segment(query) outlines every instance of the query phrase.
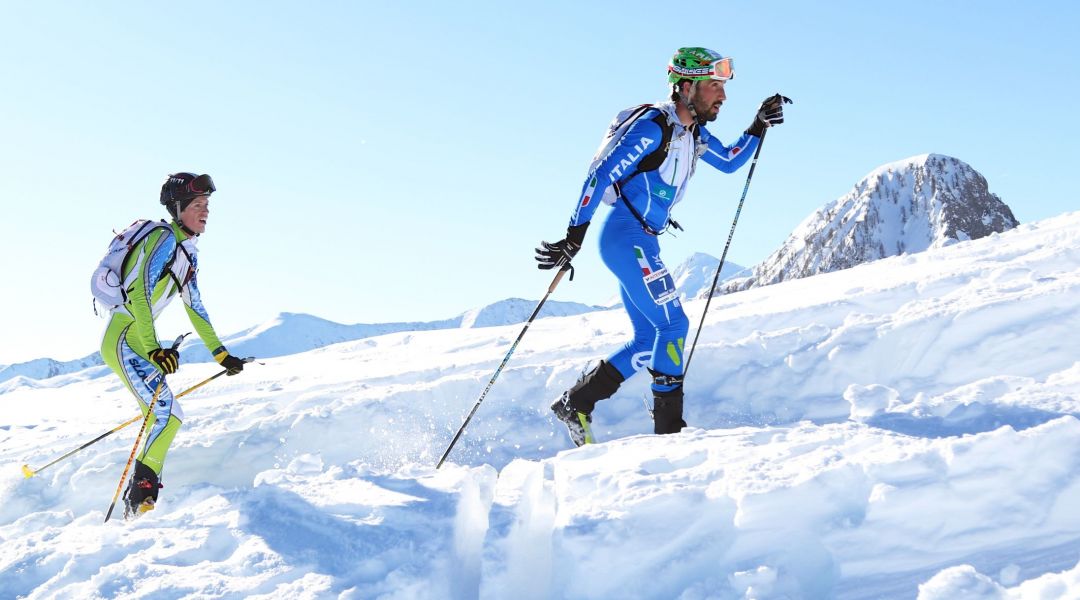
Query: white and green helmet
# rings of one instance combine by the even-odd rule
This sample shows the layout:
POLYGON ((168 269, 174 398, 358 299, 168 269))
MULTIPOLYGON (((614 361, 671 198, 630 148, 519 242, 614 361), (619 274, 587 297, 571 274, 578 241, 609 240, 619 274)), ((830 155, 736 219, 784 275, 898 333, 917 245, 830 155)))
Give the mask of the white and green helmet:
POLYGON ((683 80, 708 80, 712 79, 726 81, 734 78, 733 63, 731 58, 727 58, 712 50, 701 47, 685 47, 677 50, 668 65, 668 81, 673 84, 683 80))

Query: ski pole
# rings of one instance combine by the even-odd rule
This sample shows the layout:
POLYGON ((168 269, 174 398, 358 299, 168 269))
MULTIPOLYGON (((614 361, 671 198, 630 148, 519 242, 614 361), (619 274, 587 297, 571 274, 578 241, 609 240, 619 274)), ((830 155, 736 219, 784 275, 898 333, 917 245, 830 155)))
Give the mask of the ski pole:
POLYGON ((32 469, 26 464, 22 465, 22 471, 25 478, 31 478, 39 472, 63 460, 114 433, 128 426, 144 416, 140 414, 108 431, 92 440, 37 469, 32 469))
POLYGON ((165 376, 163 373, 154 394, 151 402, 147 407, 146 413, 143 417, 143 422, 138 434, 119 482, 118 486, 104 520, 106 523, 110 518, 115 506, 116 502, 119 497, 131 465, 138 450, 144 432, 152 414, 159 394, 165 383, 165 376))
MULTIPOLYGON (((110 518, 115 507, 116 501, 119 497, 125 480, 138 449, 147 425, 153 412, 158 397, 165 384, 165 374, 162 373, 154 394, 151 401, 146 408, 146 412, 143 416, 143 421, 123 472, 116 492, 104 520, 106 523, 110 518)), ((186 333, 177 337, 171 347, 174 351, 188 334, 186 333)))
MULTIPOLYGON (((707 312, 710 303, 729 249, 731 244, 738 220, 745 201, 752 177, 754 173, 768 129, 765 129, 762 133, 758 146, 755 151, 745 184, 742 192, 731 228, 718 266, 716 270, 705 306, 689 352, 686 359, 683 374, 684 379, 688 370, 707 312)), ((783 103, 792 103, 787 97, 781 96, 783 103)))
MULTIPOLYGON (((22 472, 25 478, 30 478, 49 467, 100 441, 106 437, 132 424, 144 416, 140 414, 108 431, 90 441, 37 469, 32 469, 26 464, 22 465, 22 472)), ((181 398, 221 376, 226 374, 229 371, 226 369, 179 393, 175 396, 175 400, 181 398)), ((254 361, 254 357, 249 357, 243 360, 248 363, 254 361)))
POLYGON ((572 269, 568 262, 555 276, 544 295, 535 308, 516 339, 513 343, 476 402, 439 460, 436 469, 440 468, 457 442, 487 394, 493 385, 533 321, 550 295, 551 295, 566 272, 572 269))

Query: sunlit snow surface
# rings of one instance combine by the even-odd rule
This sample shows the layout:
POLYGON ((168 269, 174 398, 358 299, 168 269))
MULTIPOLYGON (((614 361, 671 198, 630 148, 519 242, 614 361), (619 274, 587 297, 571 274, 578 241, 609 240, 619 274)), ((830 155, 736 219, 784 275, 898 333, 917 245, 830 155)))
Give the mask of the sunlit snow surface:
MULTIPOLYGON (((59 387, 21 387, 0 396, 0 597, 461 598, 1080 598, 1080 213, 1071 213, 1002 234, 714 299, 686 380, 688 430, 676 436, 653 437, 643 398, 648 382, 639 374, 594 412, 597 445, 574 450, 546 407, 585 367, 627 339, 629 321, 617 310, 534 322, 441 471, 435 463, 521 329, 517 326, 391 334, 267 360, 236 377, 221 378, 182 400, 187 418, 167 460, 160 506, 141 520, 102 522, 135 436, 133 426, 27 480, 19 473, 22 463, 37 468, 134 415, 136 406, 115 377, 90 378, 59 387)), ((177 391, 216 372, 213 364, 187 365, 169 381, 177 391)), ((687 311, 695 324, 705 303, 693 301, 687 311)))

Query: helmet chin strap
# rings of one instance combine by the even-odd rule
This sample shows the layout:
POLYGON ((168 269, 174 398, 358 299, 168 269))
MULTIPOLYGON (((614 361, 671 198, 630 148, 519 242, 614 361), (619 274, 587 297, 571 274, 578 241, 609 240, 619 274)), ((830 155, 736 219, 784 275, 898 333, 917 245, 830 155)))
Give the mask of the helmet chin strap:
MULTIPOLYGON (((689 94, 683 95, 680 89, 681 85, 676 88, 680 101, 682 101, 687 108, 694 122, 700 125, 703 125, 707 123, 707 119, 699 116, 692 102, 689 97, 689 94)), ((696 81, 691 83, 691 87, 696 86, 696 81)))
POLYGON ((175 200, 175 216, 174 220, 181 229, 183 231, 190 237, 197 237, 199 234, 190 229, 185 225, 183 223, 180 217, 181 200, 175 200))

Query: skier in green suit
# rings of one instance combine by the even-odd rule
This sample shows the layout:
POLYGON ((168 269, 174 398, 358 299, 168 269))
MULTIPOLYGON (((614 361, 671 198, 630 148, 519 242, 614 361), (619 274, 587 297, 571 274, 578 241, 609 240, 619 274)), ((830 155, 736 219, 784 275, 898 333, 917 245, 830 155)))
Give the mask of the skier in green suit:
POLYGON ((210 176, 183 172, 170 175, 161 188, 160 200, 172 218, 171 224, 161 223, 134 246, 122 264, 125 303, 114 307, 102 340, 101 353, 105 363, 116 373, 135 396, 144 414, 149 410, 153 410, 153 420, 145 444, 136 458, 134 471, 125 495, 128 513, 137 516, 154 508, 157 499, 165 456, 183 420, 183 412, 163 376, 176 372, 179 365, 179 351, 160 345, 154 320, 177 294, 181 296, 193 327, 216 360, 233 376, 243 370, 244 361, 232 355, 225 349, 211 323, 202 301, 197 282, 197 237, 206 230, 210 196, 216 189, 210 176))

